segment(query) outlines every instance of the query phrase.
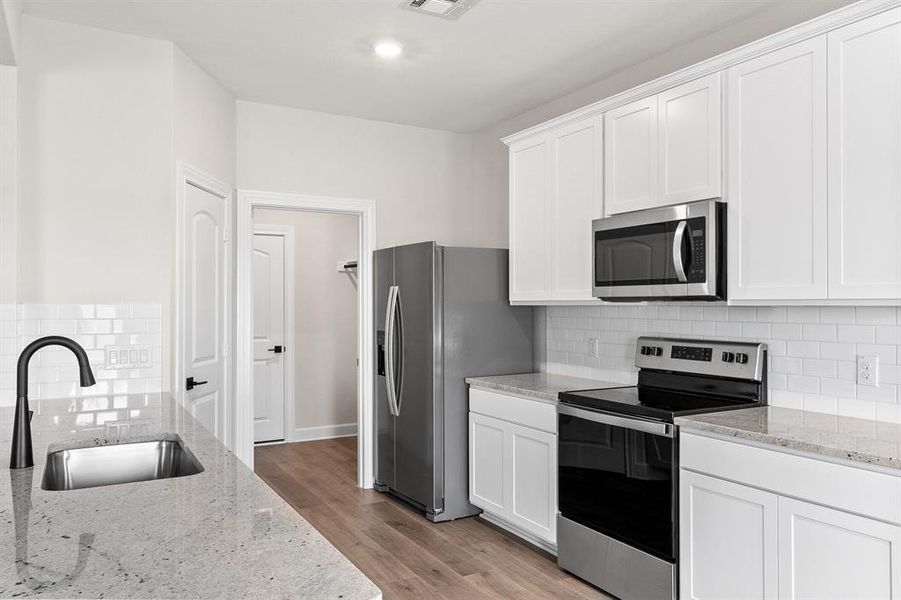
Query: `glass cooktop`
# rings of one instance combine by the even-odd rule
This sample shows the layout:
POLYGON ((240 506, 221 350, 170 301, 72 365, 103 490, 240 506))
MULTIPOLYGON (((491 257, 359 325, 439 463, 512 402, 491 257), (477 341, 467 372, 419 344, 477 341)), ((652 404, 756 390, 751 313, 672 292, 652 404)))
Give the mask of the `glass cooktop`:
POLYGON ((695 414, 750 407, 759 404, 755 402, 731 398, 687 393, 651 387, 631 386, 564 392, 558 396, 561 403, 573 405, 604 412, 639 416, 668 422, 672 422, 675 417, 695 414))

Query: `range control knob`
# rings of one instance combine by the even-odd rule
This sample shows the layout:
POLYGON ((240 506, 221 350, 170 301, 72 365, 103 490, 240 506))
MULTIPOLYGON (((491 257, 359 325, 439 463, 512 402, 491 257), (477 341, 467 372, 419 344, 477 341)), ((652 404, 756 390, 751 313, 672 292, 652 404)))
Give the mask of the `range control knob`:
POLYGON ((662 348, 660 347, 653 347, 653 355, 656 356, 661 356, 662 354, 662 348))
POLYGON ((722 361, 727 363, 731 363, 735 361, 735 354, 731 352, 723 352, 722 355, 722 361))
POLYGON ((746 364, 748 361, 748 355, 744 353, 737 353, 735 356, 735 362, 739 364, 746 364))

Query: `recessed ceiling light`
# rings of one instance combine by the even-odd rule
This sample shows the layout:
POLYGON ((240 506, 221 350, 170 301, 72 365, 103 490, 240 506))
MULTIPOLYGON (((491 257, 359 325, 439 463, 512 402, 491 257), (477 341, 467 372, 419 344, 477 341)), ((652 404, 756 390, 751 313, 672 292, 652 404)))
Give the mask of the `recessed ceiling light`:
POLYGON ((389 59, 398 57, 403 52, 403 47, 399 42, 391 40, 383 40, 374 44, 373 49, 376 54, 380 57, 389 59))

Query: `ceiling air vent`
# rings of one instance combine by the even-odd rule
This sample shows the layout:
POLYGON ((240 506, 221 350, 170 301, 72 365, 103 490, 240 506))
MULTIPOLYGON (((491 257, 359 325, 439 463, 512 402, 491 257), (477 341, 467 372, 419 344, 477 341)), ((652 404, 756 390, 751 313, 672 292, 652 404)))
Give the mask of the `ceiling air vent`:
POLYGON ((457 19, 470 9, 478 0, 404 0, 400 6, 406 9, 451 20, 457 19))

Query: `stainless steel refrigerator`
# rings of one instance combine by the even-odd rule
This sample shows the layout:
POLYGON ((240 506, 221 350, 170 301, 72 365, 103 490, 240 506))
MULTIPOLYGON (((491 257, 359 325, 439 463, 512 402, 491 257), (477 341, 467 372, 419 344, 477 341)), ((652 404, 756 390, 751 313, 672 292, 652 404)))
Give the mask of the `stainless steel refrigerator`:
POLYGON ((376 426, 375 488, 410 503, 432 521, 444 521, 477 514, 482 511, 468 502, 468 395, 464 377, 529 372, 532 366, 532 310, 528 307, 511 307, 508 300, 508 254, 507 250, 442 246, 433 241, 384 249, 375 252, 374 263, 376 339, 376 426))

